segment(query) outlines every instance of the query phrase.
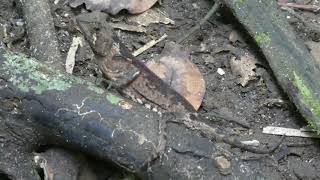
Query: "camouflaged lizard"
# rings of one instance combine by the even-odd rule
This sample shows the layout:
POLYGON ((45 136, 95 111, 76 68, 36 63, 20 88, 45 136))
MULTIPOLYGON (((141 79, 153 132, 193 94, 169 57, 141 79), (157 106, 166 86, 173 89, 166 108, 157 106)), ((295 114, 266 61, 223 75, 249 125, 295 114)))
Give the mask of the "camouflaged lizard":
POLYGON ((79 27, 94 52, 97 61, 101 71, 108 80, 108 84, 110 84, 117 89, 120 93, 136 102, 145 105, 145 107, 160 114, 165 111, 172 112, 179 112, 184 111, 191 112, 195 112, 195 110, 191 104, 183 97, 174 90, 151 71, 141 62, 135 59, 128 50, 113 33, 112 29, 106 22, 107 15, 103 13, 94 12, 92 13, 79 15, 76 19, 79 27))

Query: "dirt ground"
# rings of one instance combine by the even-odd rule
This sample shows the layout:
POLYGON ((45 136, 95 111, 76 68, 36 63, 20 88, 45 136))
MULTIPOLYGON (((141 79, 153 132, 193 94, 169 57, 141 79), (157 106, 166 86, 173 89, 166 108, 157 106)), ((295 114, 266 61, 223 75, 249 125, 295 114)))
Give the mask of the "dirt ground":
MULTIPOLYGON (((257 140, 263 145, 271 145, 279 140, 280 136, 262 134, 262 128, 271 125, 298 129, 307 125, 299 113, 278 86, 267 63, 249 37, 241 31, 241 27, 225 8, 212 18, 187 40, 182 44, 192 52, 193 62, 198 66, 206 81, 206 94, 199 113, 207 117, 211 124, 227 134, 236 136, 243 140, 257 140), (229 61, 233 57, 240 57, 246 53, 251 53, 255 55, 258 61, 255 71, 257 76, 244 87, 237 83, 237 77, 232 74, 229 61), (231 121, 212 119, 212 112, 220 112, 249 124, 249 128, 245 128, 238 124, 231 121), (243 41, 230 42, 229 38, 230 32, 237 30, 242 36, 243 41), (225 71, 225 75, 220 75, 216 72, 219 67, 225 71), (233 47, 233 52, 228 51, 228 47, 233 47), (217 51, 222 47, 224 51, 217 51)), ((130 50, 134 51, 149 41, 167 33, 169 37, 138 57, 139 60, 147 60, 160 54, 166 41, 178 39, 199 21, 209 10, 214 2, 207 0, 164 0, 162 5, 156 5, 161 11, 166 12, 171 19, 175 21, 174 25, 155 24, 148 26, 146 33, 140 33, 116 30, 119 37, 130 50)), ((237 149, 232 149, 233 153, 238 154, 249 161, 262 161, 267 166, 275 166, 284 179, 294 180, 299 179, 320 179, 320 156, 319 141, 313 139, 293 137, 286 137, 281 148, 271 156, 259 155, 248 153, 244 153, 237 149)), ((0 4, 0 45, 8 47, 12 51, 28 53, 28 42, 22 14, 18 4, 11 0, 3 0, 0 4)), ((62 55, 66 58, 73 36, 78 33, 73 31, 73 25, 71 18, 82 11, 84 7, 72 9, 61 0, 57 6, 52 3, 52 12, 54 16, 57 34, 62 55)), ((93 60, 93 55, 88 45, 84 45, 77 52, 74 74, 95 82, 98 75, 98 69, 93 60)), ((306 41, 311 40, 310 36, 303 31, 304 26, 293 18, 286 15, 293 26, 298 31, 298 36, 306 41)), ((316 21, 320 24, 320 13, 298 12, 309 21, 316 21)), ((111 19, 114 21, 124 21, 128 13, 123 12, 111 19)))

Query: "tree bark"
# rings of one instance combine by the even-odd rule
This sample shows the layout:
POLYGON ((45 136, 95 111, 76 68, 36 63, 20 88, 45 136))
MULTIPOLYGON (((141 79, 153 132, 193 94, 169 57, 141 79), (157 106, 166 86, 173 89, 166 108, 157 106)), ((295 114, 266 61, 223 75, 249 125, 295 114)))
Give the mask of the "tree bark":
MULTIPOLYGON (((13 104, 11 110, 5 110, 4 106, 0 107, 6 115, 14 113, 23 116, 15 120, 27 127, 33 127, 32 138, 27 138, 31 145, 50 144, 76 149, 107 161, 111 161, 115 164, 127 170, 135 173, 142 179, 217 179, 267 177, 273 174, 273 179, 281 179, 279 173, 271 173, 277 169, 263 162, 257 162, 249 163, 242 161, 238 155, 226 155, 225 151, 231 151, 230 147, 221 148, 220 145, 201 135, 201 132, 190 129, 178 123, 177 119, 182 117, 174 114, 165 115, 162 117, 133 102, 123 99, 94 86, 93 84, 75 77, 54 71, 47 66, 26 57, 5 52, 0 58, 0 96, 1 104, 13 104), (232 164, 222 173, 215 158, 223 156, 232 164), (245 174, 240 171, 244 163, 249 173, 245 174)), ((13 124, 14 129, 20 127, 13 124)))
POLYGON ((293 29, 283 16, 278 7, 275 1, 239 0, 223 0, 226 5, 253 38, 261 50, 274 73, 280 85, 294 103, 301 114, 308 122, 311 127, 320 132, 320 67, 308 50, 303 42, 298 39, 293 29))

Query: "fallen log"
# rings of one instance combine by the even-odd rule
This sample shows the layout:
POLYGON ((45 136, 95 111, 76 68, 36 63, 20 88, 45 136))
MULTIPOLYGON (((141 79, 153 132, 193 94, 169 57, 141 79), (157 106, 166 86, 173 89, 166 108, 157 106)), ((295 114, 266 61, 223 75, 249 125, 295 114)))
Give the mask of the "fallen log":
MULTIPOLYGON (((11 124, 13 135, 16 132, 29 141, 18 145, 22 149, 18 154, 28 166, 28 173, 22 174, 20 179, 37 179, 29 173, 34 171, 29 154, 38 146, 50 144, 78 150, 115 164, 127 170, 135 173, 142 179, 208 179, 215 177, 219 179, 249 178, 258 177, 265 178, 273 174, 275 179, 281 179, 280 174, 276 173, 276 167, 271 167, 262 161, 249 163, 241 160, 238 155, 225 153, 231 151, 231 147, 221 148, 219 144, 204 136, 198 129, 194 130, 178 123, 177 119, 182 118, 174 114, 165 115, 161 117, 139 105, 98 88, 93 84, 75 77, 55 71, 31 58, 6 52, 0 58, 0 101, 3 106, 0 107, 0 124, 11 124), (240 172, 244 163, 248 174, 240 172), (15 114, 8 122, 4 120, 15 114)), ((0 161, 9 163, 0 165, 1 170, 16 176, 8 167, 13 163, 9 160, 0 161)), ((8 154, 9 149, 0 151, 0 160, 4 157, 14 157, 8 154)), ((5 141, 3 146, 8 146, 14 143, 5 141)), ((5 133, 4 129, 0 126, 0 134, 5 133)))
POLYGON ((137 172, 147 162, 154 157, 157 150, 159 138, 162 137, 158 133, 159 124, 148 119, 162 121, 156 114, 149 113, 149 118, 141 117, 148 111, 141 108, 137 108, 121 98, 109 93, 107 93, 91 84, 80 79, 71 77, 51 71, 46 66, 25 57, 5 54, 0 63, 1 69, 0 77, 5 81, 8 81, 14 85, 12 88, 8 85, 0 91, 1 98, 7 98, 9 94, 14 97, 20 99, 23 109, 23 114, 30 116, 40 126, 50 129, 51 135, 54 135, 52 142, 48 141, 47 143, 55 143, 57 140, 71 142, 78 145, 82 149, 96 156, 110 160, 125 168, 137 172), (126 110, 131 107, 130 111, 126 110))
POLYGON ((225 4, 253 38, 261 50, 273 71, 278 82, 302 115, 308 122, 311 127, 320 133, 320 67, 308 50, 302 41, 298 39, 293 29, 285 19, 282 14, 278 9, 276 1, 239 0, 222 0, 225 4))

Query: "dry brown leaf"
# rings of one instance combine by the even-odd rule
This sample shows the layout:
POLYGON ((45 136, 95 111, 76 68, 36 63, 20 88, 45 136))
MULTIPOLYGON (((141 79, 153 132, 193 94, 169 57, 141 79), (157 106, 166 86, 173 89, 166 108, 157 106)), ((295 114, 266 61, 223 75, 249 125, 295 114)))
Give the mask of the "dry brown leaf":
POLYGON ((92 10, 101 10, 109 13, 114 15, 118 13, 120 11, 124 9, 128 10, 130 13, 135 14, 141 13, 147 10, 153 6, 158 0, 69 0, 70 6, 72 7, 76 7, 82 4, 85 4, 87 9, 92 10))
POLYGON ((167 43, 161 55, 157 59, 147 62, 147 67, 168 84, 176 91, 181 95, 197 110, 200 106, 202 102, 205 92, 205 82, 202 75, 196 65, 192 63, 190 54, 182 49, 180 45, 171 42, 167 43))
POLYGON ((311 53, 314 57, 318 64, 320 65, 320 44, 319 42, 309 41, 310 42, 306 42, 307 46, 310 48, 311 52, 311 53))
POLYGON ((256 67, 256 59, 251 55, 246 54, 246 55, 241 57, 241 60, 236 60, 236 58, 234 56, 230 61, 231 70, 234 76, 239 76, 238 81, 243 87, 247 85, 249 81, 254 79, 256 78, 256 74, 254 70, 256 67))

